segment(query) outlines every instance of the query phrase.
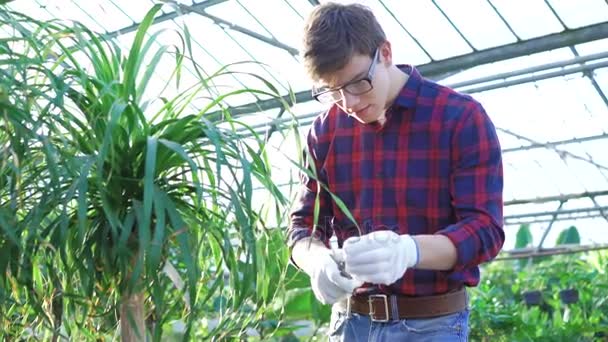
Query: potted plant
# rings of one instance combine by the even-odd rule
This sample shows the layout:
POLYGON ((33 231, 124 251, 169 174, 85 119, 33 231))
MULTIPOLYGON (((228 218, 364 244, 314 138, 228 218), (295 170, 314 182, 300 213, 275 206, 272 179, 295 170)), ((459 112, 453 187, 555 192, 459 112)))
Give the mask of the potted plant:
MULTIPOLYGON (((270 249, 280 245, 281 232, 268 229, 253 196, 254 184, 265 189, 278 214, 287 201, 272 181, 264 143, 257 135, 245 141, 235 128, 244 126, 224 112, 223 122, 207 120, 205 115, 229 96, 247 92, 278 97, 276 89, 268 82, 266 90, 242 89, 211 97, 198 109, 193 101, 216 94, 211 87, 215 79, 235 74, 225 67, 207 76, 191 56, 189 32, 185 29, 180 35, 184 44, 173 51, 167 46, 157 47, 158 34, 148 32, 161 5, 156 5, 149 11, 140 26, 127 53, 81 25, 37 21, 24 15, 3 11, 0 19, 17 33, 8 41, 0 42, 1 53, 21 70, 13 73, 11 87, 19 89, 28 101, 10 102, 28 117, 30 166, 2 163, 2 204, 12 203, 13 198, 23 199, 15 216, 30 230, 22 234, 6 220, 6 212, 0 215, 0 247, 19 257, 0 284, 1 301, 5 321, 12 313, 22 325, 9 325, 4 334, 44 338, 48 332, 51 338, 102 338, 115 335, 117 322, 123 341, 143 340, 148 333, 157 341, 173 319, 185 321, 184 337, 205 333, 220 336, 238 336, 263 318, 263 313, 280 288, 287 258, 276 260, 270 249), (172 60, 171 82, 179 84, 185 63, 197 70, 201 78, 172 97, 149 93, 148 82, 172 60), (20 187, 6 184, 12 166, 27 185, 20 187), (204 318, 215 319, 215 328, 204 329, 204 318), (9 48, 16 41, 20 51, 9 48)), ((6 133, 0 136, 5 156, 10 139, 6 133)))

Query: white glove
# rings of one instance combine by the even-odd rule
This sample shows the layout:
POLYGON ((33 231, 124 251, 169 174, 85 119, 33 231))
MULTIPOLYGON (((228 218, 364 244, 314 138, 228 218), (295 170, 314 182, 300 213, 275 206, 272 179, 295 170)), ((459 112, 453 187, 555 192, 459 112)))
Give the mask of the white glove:
POLYGON ((316 298, 324 304, 332 304, 342 299, 352 295, 353 290, 362 285, 362 281, 347 278, 342 275, 337 263, 344 260, 342 253, 334 253, 329 249, 315 241, 311 249, 306 249, 307 241, 300 241, 294 248, 292 255, 297 256, 297 263, 299 267, 310 276, 311 287, 316 298))
POLYGON ((360 237, 351 237, 344 242, 343 248, 346 266, 346 272, 350 274, 356 279, 375 284, 380 284, 389 285, 395 282, 402 277, 407 269, 413 267, 418 263, 419 253, 417 244, 410 235, 399 235, 391 231, 377 231, 360 237))
POLYGON ((313 268, 313 272, 310 274, 312 290, 318 300, 324 304, 332 304, 343 298, 349 297, 355 289, 363 284, 361 280, 350 279, 343 276, 338 267, 339 258, 333 259, 331 250, 328 249, 315 257, 318 266, 313 268))

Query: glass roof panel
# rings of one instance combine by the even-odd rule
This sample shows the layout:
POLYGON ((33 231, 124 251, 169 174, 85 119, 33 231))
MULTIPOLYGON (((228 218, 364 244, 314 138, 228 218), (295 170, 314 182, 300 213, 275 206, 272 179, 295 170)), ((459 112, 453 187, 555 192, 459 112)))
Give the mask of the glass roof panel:
MULTIPOLYGON (((608 96, 608 68, 602 68, 604 69, 595 70, 594 75, 597 82, 603 93, 607 96, 608 96)), ((604 126, 604 127, 608 127, 608 126, 604 126)))
POLYGON ((437 0, 437 2, 455 24, 476 49, 483 49, 515 42, 517 39, 515 37, 486 0, 462 0, 458 1, 448 0, 437 0))
MULTIPOLYGON (((245 8, 235 1, 227 1, 222 3, 212 6, 204 11, 208 13, 235 24, 253 31, 267 37, 271 37, 270 35, 258 21, 245 10, 245 8)), ((261 41, 260 44, 264 44, 261 41)))
POLYGON ((35 2, 49 14, 44 17, 47 19, 56 19, 78 21, 90 29, 97 32, 104 32, 106 31, 103 25, 102 25, 89 14, 84 12, 71 1, 64 1, 60 3, 55 1, 47 0, 37 0, 35 2))
MULTIPOLYGON (((582 180, 583 184, 587 184, 595 178, 599 177, 608 182, 608 153, 605 153, 608 142, 607 140, 598 140, 575 144, 570 144, 559 148, 570 153, 566 158, 566 160, 569 164, 572 159, 572 163, 586 163, 587 165, 583 166, 590 175, 589 177, 585 176, 582 180), (587 170, 588 165, 596 170, 587 170), (575 156, 581 159, 575 159, 574 156, 575 156)), ((586 188, 592 190, 597 187, 592 184, 586 188)), ((570 169, 576 172, 576 166, 570 169)), ((604 188, 608 190, 608 186, 604 188)))
POLYGON ((417 38, 420 43, 430 54, 433 59, 442 59, 471 52, 470 48, 449 23, 437 8, 429 1, 411 1, 389 0, 382 1, 410 33, 417 38))
POLYGON ((472 68, 455 74, 442 80, 441 83, 450 85, 465 81, 473 80, 488 76, 492 76, 498 74, 515 71, 536 66, 541 66, 550 63, 560 61, 566 61, 571 59, 575 56, 569 48, 563 48, 525 56, 477 66, 472 68))
POLYGON ((554 9, 568 28, 575 28, 590 25, 608 20, 608 5, 605 0, 572 0, 568 1, 560 0, 549 0, 549 2, 554 9))
MULTIPOLYGON (((97 23, 104 28, 104 31, 114 31, 133 24, 133 21, 122 11, 118 8, 110 1, 76 1, 72 0, 72 4, 77 7, 83 12, 87 14, 97 23)), ((63 4, 58 6, 61 12, 64 10, 65 6, 63 4)), ((148 5, 148 8, 142 7, 148 9, 153 6, 148 5)))
MULTIPOLYGON (((220 27, 209 20, 197 14, 194 13, 183 16, 184 22, 187 26, 193 37, 198 43, 201 49, 205 51, 204 55, 195 54, 196 58, 202 57, 197 62, 209 73, 216 72, 220 65, 225 65, 245 61, 252 61, 251 56, 220 27), (206 63, 210 58, 216 63, 211 63, 213 66, 210 71, 206 63)), ((222 77, 221 88, 228 90, 235 90, 243 87, 244 81, 238 81, 232 77, 222 77)), ((236 105, 249 103, 256 100, 250 93, 237 96, 231 97, 229 103, 232 105, 236 105)), ((253 72, 259 71, 259 67, 250 64, 253 72)))
POLYGON ((522 136, 541 143, 595 135, 605 133, 608 121, 608 114, 606 108, 588 78, 584 78, 579 75, 568 78, 556 78, 499 89, 473 95, 481 101, 497 126, 522 136))
POLYGON ((603 196, 599 196, 595 197, 595 202, 596 200, 597 204, 603 207, 605 206, 608 207, 608 195, 601 195, 603 196))
POLYGON ((300 16, 301 16, 302 20, 306 20, 305 19, 313 8, 313 6, 309 1, 293 0, 283 0, 292 8, 293 8, 296 13, 300 16))
POLYGON ((286 51, 269 45, 264 44, 253 38, 238 32, 230 32, 238 42, 258 60, 266 63, 265 69, 269 70, 268 78, 281 84, 281 93, 286 94, 286 82, 287 80, 294 91, 301 91, 310 89, 311 85, 311 81, 300 64, 298 59, 290 54, 286 51))
MULTIPOLYGON (((113 5, 124 13, 134 23, 140 23, 146 15, 147 9, 149 9, 155 4, 149 0, 131 0, 127 1, 113 0, 107 0, 113 3, 113 5)), ((165 10, 170 10, 172 9, 166 5, 165 10)), ((88 2, 94 2, 89 0, 88 2)), ((163 14, 161 13, 156 16, 163 14)))
MULTIPOLYGON (((509 0, 490 0, 521 39, 527 39, 561 31, 564 29, 543 0, 525 0, 525 7, 522 2, 509 0)), ((587 9, 582 10, 587 11, 587 9)))
MULTIPOLYGON (((568 156, 563 159, 565 167, 563 173, 556 173, 553 169, 548 169, 553 180, 555 182, 560 185, 560 189, 565 189, 560 193, 575 193, 586 192, 598 189, 608 189, 608 174, 605 169, 600 168, 587 161, 568 156), (574 191, 580 186, 584 191, 574 191), (575 186, 572 184, 578 184, 575 186)), ((583 150, 584 154, 576 153, 573 155, 586 159, 593 158, 586 155, 589 151, 587 149, 587 145, 583 150)))
POLYGON ((576 45, 576 49, 581 55, 585 55, 604 52, 608 51, 608 39, 600 39, 602 40, 598 40, 582 44, 580 44, 576 45))
POLYGON ((561 147, 559 151, 569 151, 575 149, 571 146, 578 147, 579 151, 566 155, 545 149, 538 149, 527 151, 508 153, 503 154, 505 181, 505 200, 524 199, 553 196, 563 194, 577 194, 602 189, 608 189, 608 174, 605 169, 599 168, 591 162, 582 159, 588 159, 587 153, 592 150, 590 143, 581 143, 561 147))
POLYGON ((394 59, 400 63, 405 63, 418 65, 427 63, 431 61, 430 56, 425 53, 422 49, 403 28, 399 22, 394 17, 395 13, 389 6, 383 7, 381 2, 374 2, 369 6, 374 12, 374 13, 380 22, 384 30, 388 40, 393 44, 391 46, 394 59))
POLYGON ((265 0, 262 2, 258 0, 237 0, 235 1, 245 8, 262 23, 265 28, 271 32, 273 36, 281 42, 289 45, 299 50, 302 32, 304 25, 304 20, 294 12, 294 10, 283 0, 265 0))
MULTIPOLYGON (((517 199, 525 199, 538 197, 542 197, 558 193, 558 189, 556 185, 553 181, 548 181, 548 177, 549 169, 540 165, 539 162, 555 164, 559 162, 559 157, 554 153, 544 150, 531 150, 531 151, 508 153, 503 156, 504 178, 505 182, 504 195, 506 201, 517 199)), ((565 182, 572 192, 582 192, 583 189, 572 182, 565 182)))
POLYGON ((36 1, 14 1, 9 4, 9 8, 14 11, 26 14, 29 16, 38 20, 48 20, 53 18, 49 11, 42 5, 36 1))

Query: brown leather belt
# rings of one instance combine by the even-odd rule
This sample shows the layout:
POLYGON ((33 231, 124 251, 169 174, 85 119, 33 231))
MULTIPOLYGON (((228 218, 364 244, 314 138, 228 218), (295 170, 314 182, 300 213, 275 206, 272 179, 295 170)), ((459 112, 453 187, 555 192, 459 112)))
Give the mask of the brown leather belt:
POLYGON ((459 290, 439 295, 419 297, 379 294, 363 296, 352 296, 347 304, 348 311, 370 316, 372 321, 381 322, 386 322, 397 319, 425 318, 445 315, 454 313, 465 310, 467 306, 466 290, 463 288, 459 290))

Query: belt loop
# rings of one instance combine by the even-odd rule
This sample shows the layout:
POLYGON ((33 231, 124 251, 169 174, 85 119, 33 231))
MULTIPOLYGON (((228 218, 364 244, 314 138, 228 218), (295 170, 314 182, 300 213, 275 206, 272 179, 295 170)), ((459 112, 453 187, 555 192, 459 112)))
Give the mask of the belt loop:
POLYGON ((350 295, 347 299, 346 316, 349 320, 350 319, 352 315, 351 306, 351 297, 350 295))
POLYGON ((400 320, 398 305, 397 300, 397 296, 393 294, 391 296, 390 294, 391 312, 391 319, 392 321, 396 321, 400 320))

